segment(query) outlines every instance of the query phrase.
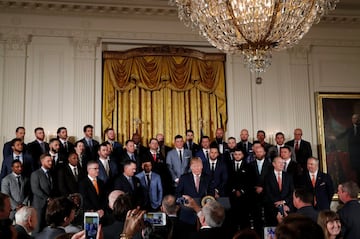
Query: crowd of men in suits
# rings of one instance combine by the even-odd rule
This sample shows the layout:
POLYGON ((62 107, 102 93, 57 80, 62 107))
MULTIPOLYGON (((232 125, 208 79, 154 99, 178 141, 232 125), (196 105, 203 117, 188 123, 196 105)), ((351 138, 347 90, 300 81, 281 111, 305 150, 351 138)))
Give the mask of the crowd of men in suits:
MULTIPOLYGON (((164 145, 164 135, 159 133, 153 138, 149 139, 147 147, 141 144, 141 136, 137 134, 122 144, 117 142, 114 129, 110 128, 104 132, 106 140, 100 143, 93 138, 93 126, 87 124, 83 129, 84 137, 74 143, 69 142, 66 127, 60 127, 57 131, 57 136, 46 143, 44 129, 40 127, 34 130, 36 139, 28 144, 24 143, 25 129, 21 127, 16 128, 16 138, 4 144, 3 159, 0 176, 2 192, 9 195, 11 200, 11 220, 16 211, 24 205, 32 205, 38 213, 38 224, 33 232, 38 233, 46 226, 45 212, 50 199, 59 196, 81 195, 81 210, 86 211, 97 211, 101 217, 106 217, 108 195, 115 190, 119 190, 130 196, 134 206, 150 211, 158 211, 165 195, 174 195, 176 199, 186 195, 196 199, 211 195, 217 199, 225 198, 229 200, 230 206, 227 211, 228 219, 231 228, 254 228, 261 233, 264 226, 275 226, 278 222, 277 216, 280 207, 289 212, 296 211, 296 207, 293 203, 294 188, 303 188, 311 193, 312 204, 315 210, 329 209, 334 192, 334 186, 330 176, 319 170, 319 160, 313 157, 310 143, 302 139, 302 129, 294 129, 294 139, 286 142, 284 133, 278 132, 275 137, 276 146, 265 142, 265 132, 260 129, 257 133, 257 140, 251 143, 247 129, 241 130, 239 143, 233 136, 224 141, 224 129, 218 128, 216 132, 214 141, 207 136, 202 136, 198 145, 194 141, 194 132, 187 129, 185 138, 179 134, 174 137, 174 149, 164 145)), ((180 219, 189 224, 196 224, 196 214, 185 208, 180 213, 180 219)))

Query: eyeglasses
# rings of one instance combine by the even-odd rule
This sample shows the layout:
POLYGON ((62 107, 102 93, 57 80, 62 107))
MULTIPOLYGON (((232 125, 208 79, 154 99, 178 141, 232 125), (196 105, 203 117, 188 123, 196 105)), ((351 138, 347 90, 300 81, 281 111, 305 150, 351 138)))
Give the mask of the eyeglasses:
POLYGON ((99 168, 88 168, 90 169, 99 170, 99 168))

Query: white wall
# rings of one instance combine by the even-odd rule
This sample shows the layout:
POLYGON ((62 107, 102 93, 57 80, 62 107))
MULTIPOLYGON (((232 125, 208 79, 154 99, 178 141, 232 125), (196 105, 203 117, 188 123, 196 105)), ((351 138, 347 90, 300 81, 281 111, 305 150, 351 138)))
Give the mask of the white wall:
MULTIPOLYGON (((82 126, 89 123, 94 125, 96 135, 100 137, 101 115, 101 82, 102 72, 101 51, 122 49, 153 44, 171 44, 192 47, 206 51, 214 51, 198 34, 186 28, 176 19, 171 20, 118 18, 32 15, 0 14, 0 99, 0 145, 13 137, 15 128, 21 124, 27 128, 26 142, 33 140, 33 129, 38 126, 43 126, 48 134, 54 134, 58 126, 67 126, 70 135, 82 137, 82 126)), ((242 128, 248 128, 252 139, 258 129, 266 130, 271 143, 276 132, 282 130, 289 140, 295 127, 303 128, 305 139, 312 141, 315 151, 317 142, 314 93, 318 91, 335 92, 360 92, 359 76, 360 72, 360 28, 355 28, 351 34, 348 28, 335 25, 331 28, 316 26, 300 45, 288 51, 274 53, 272 65, 267 72, 261 75, 264 83, 255 85, 255 75, 251 74, 243 65, 241 57, 228 55, 226 65, 228 116, 228 127, 227 136, 238 136, 242 128)))

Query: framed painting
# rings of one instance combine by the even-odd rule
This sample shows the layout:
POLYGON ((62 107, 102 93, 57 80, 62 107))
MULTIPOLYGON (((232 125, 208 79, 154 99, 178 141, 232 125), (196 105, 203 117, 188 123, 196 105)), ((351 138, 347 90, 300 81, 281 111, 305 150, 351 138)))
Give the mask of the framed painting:
POLYGON ((317 105, 317 122, 319 149, 319 155, 323 171, 328 173, 332 178, 336 189, 339 183, 351 180, 356 181, 359 185, 360 179, 360 93, 316 93, 317 105))

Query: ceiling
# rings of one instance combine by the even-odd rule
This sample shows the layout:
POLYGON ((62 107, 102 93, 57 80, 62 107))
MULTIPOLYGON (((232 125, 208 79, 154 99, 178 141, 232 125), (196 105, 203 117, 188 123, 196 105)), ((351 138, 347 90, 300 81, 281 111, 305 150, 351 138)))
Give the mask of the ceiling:
MULTIPOLYGON (((74 1, 68 0, 63 0, 59 1, 53 0, 0 0, 0 12, 28 13, 65 15, 65 14, 88 15, 104 15, 114 17, 125 15, 129 15, 142 17, 145 16, 176 17, 177 15, 176 7, 170 5, 168 0, 78 0, 74 1)), ((331 12, 325 19, 325 21, 334 22, 345 22, 360 23, 360 0, 340 0, 335 11, 331 12)))

